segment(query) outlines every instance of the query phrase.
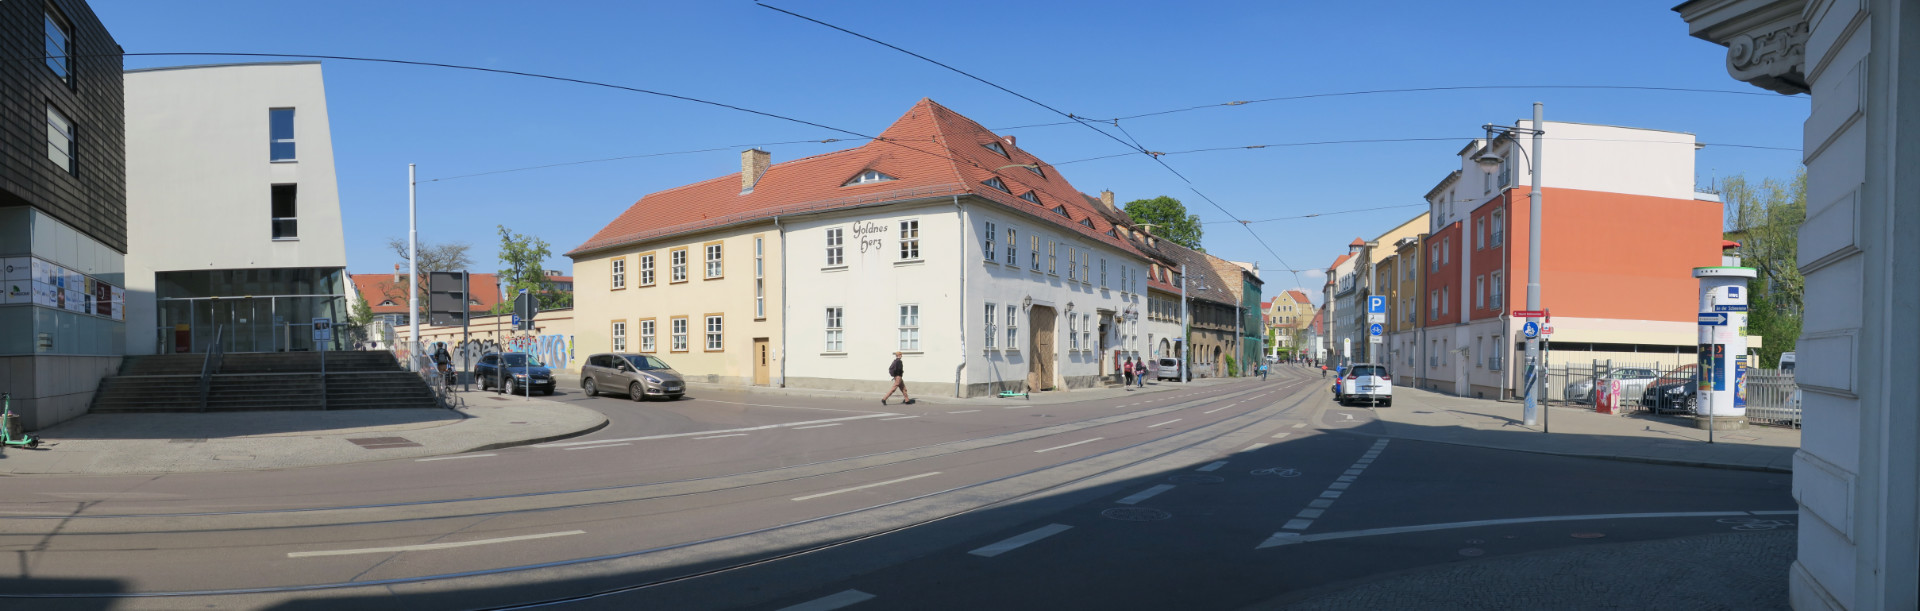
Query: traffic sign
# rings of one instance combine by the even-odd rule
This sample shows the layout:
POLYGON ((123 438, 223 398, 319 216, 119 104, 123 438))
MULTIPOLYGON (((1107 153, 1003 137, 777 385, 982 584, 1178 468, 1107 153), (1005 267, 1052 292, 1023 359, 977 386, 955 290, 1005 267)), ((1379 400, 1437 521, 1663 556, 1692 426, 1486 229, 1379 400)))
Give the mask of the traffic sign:
POLYGON ((1383 314, 1386 312, 1386 301, 1384 296, 1369 296, 1367 304, 1368 309, 1368 313, 1372 314, 1376 313, 1383 314))
POLYGON ((1513 316, 1523 318, 1542 318, 1546 316, 1546 311, 1522 310, 1517 310, 1512 313, 1513 316))
POLYGON ((1367 315, 1367 323, 1384 323, 1386 314, 1372 313, 1367 315))
POLYGON ((1374 323, 1369 326, 1369 333, 1373 336, 1380 336, 1383 334, 1384 328, 1382 324, 1374 323))
POLYGON ((1734 305, 1714 305, 1714 312, 1744 312, 1749 311, 1749 306, 1746 304, 1738 304, 1734 305))
POLYGON ((1726 326, 1728 321, 1729 315, 1723 312, 1716 312, 1714 313, 1700 313, 1698 319, 1698 323, 1703 326, 1726 326))
POLYGON ((1532 339, 1538 337, 1540 330, 1540 326, 1537 322, 1528 321, 1522 325, 1522 332, 1525 338, 1532 339))
POLYGON ((515 329, 519 329, 521 326, 521 317, 517 314, 513 314, 511 318, 511 324, 515 329))

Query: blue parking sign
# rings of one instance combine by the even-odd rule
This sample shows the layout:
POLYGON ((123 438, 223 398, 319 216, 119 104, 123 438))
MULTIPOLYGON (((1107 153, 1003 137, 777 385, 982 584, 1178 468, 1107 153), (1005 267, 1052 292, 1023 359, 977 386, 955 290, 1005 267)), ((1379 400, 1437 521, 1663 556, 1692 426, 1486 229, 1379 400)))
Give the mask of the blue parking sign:
POLYGON ((1369 296, 1367 304, 1369 314, 1382 314, 1386 313, 1386 302, 1384 296, 1369 296))

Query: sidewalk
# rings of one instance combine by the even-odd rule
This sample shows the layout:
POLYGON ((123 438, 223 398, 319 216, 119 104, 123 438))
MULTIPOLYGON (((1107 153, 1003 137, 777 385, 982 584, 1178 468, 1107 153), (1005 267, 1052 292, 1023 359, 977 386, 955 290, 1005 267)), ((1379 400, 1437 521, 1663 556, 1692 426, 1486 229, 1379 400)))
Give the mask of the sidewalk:
POLYGON ((1714 432, 1714 443, 1707 443, 1708 430, 1694 428, 1692 420, 1639 414, 1626 416, 1601 415, 1586 409, 1555 407, 1543 411, 1544 427, 1521 425, 1521 403, 1457 397, 1413 388, 1396 387, 1394 406, 1373 409, 1377 422, 1347 430, 1364 434, 1530 452, 1644 462, 1790 473, 1793 455, 1800 445, 1800 430, 1753 425, 1743 429, 1714 432))
POLYGON ((467 405, 458 412, 441 409, 388 409, 317 411, 271 411, 212 413, 90 414, 36 433, 43 438, 40 449, 6 448, 0 451, 0 475, 73 474, 99 475, 264 470, 436 456, 531 444, 582 435, 607 425, 605 415, 590 409, 542 399, 500 398, 493 393, 460 393, 467 405))
MULTIPOLYGON (((1031 393, 1028 397, 1001 398, 992 396, 961 398, 936 393, 952 393, 952 385, 941 386, 914 382, 916 404, 953 405, 976 405, 984 403, 998 403, 1043 405, 1118 398, 1148 393, 1203 388, 1230 382, 1251 380, 1256 378, 1202 378, 1189 383, 1148 381, 1145 387, 1130 391, 1117 386, 1031 393)), ((740 392, 779 396, 842 399, 878 407, 877 401, 882 393, 800 388, 715 384, 687 381, 687 395, 697 397, 702 392, 740 392)), ((562 390, 579 389, 579 376, 561 373, 555 373, 556 382, 562 390)), ((888 405, 900 405, 898 394, 888 405)))

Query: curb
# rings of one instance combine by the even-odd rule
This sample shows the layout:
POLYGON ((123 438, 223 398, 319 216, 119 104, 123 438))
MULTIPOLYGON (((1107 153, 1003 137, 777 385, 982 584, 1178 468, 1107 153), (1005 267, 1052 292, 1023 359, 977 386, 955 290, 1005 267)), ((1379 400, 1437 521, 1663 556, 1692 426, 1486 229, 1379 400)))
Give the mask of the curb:
POLYGON ((1331 432, 1371 438, 1385 438, 1434 443, 1457 446, 1520 452, 1545 455, 1584 458, 1662 465, 1787 474, 1791 474, 1793 470, 1763 466, 1656 458, 1652 457, 1591 454, 1525 449, 1460 442, 1358 432, 1347 429, 1318 429, 1327 432, 1331 432))
POLYGON ((437 454, 433 456, 441 456, 500 449, 545 443, 587 435, 605 428, 611 423, 603 416, 602 420, 596 425, 577 431, 530 439, 494 443, 446 454, 437 454))

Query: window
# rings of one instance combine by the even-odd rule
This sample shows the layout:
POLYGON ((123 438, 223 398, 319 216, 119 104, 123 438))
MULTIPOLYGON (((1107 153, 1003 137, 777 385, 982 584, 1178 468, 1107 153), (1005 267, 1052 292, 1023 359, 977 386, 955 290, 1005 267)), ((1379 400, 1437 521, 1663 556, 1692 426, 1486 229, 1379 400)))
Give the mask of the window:
POLYGON ((723 267, 722 263, 723 249, 723 244, 718 242, 704 244, 705 260, 705 279, 717 279, 723 277, 723 267))
POLYGON ((986 222, 984 226, 983 237, 984 237, 983 250, 983 256, 986 261, 991 262, 995 261, 998 253, 996 244, 997 232, 996 225, 992 222, 986 222))
POLYGON ((1490 292, 1491 293, 1490 302, 1491 307, 1497 310, 1505 310, 1504 296, 1502 279, 1503 273, 1499 271, 1491 272, 1490 283, 1491 287, 1490 292))
POLYGON ((1022 199, 1035 204, 1041 204, 1040 200, 1035 191, 1028 191, 1018 196, 1022 199))
POLYGON ((1045 178, 1045 174, 1037 163, 1034 164, 1029 164, 1021 166, 1038 176, 1045 178))
POLYGON ((294 118, 296 109, 288 108, 269 109, 270 126, 270 161, 292 161, 296 159, 295 131, 294 118))
POLYGON ((70 27, 65 19, 48 7, 44 15, 46 65, 65 83, 72 86, 71 66, 69 62, 72 47, 70 27))
POLYGON ((1049 240, 1047 244, 1047 273, 1051 275, 1057 275, 1056 260, 1057 262, 1057 241, 1049 240))
POLYGON ((1497 247, 1502 246, 1504 233, 1503 228, 1503 211, 1499 210, 1495 210, 1492 214, 1490 223, 1491 227, 1490 246, 1497 247))
POLYGON ((1080 349, 1080 340, 1079 325, 1080 315, 1070 313, 1067 318, 1068 326, 1068 335, 1070 342, 1070 350, 1077 351, 1080 349))
POLYGON ((625 261, 623 257, 611 259, 611 288, 617 290, 625 288, 625 261))
POLYGON ((670 250, 670 282, 675 283, 683 282, 687 281, 687 250, 684 248, 670 250))
POLYGON ((844 331, 843 327, 844 307, 828 307, 824 309, 826 315, 825 326, 824 351, 836 353, 844 351, 844 331))
POLYGON ((997 335, 997 331, 995 321, 997 316, 998 308, 995 303, 985 303, 984 316, 984 347, 989 350, 996 349, 997 335))
POLYGON ((1101 261, 1099 280, 1099 284, 1100 288, 1105 289, 1108 287, 1107 264, 1107 260, 1103 257, 1101 261))
POLYGON ((756 236, 754 240, 755 305, 755 319, 765 319, 765 312, 764 249, 764 238, 756 236))
POLYGON ((843 186, 847 186, 897 180, 893 177, 874 170, 869 169, 862 172, 843 184, 843 186))
POLYGON ((684 317, 675 317, 670 320, 671 328, 671 350, 675 352, 684 352, 688 350, 688 319, 684 317))
POLYGON ((1440 309, 1443 315, 1450 313, 1450 302, 1451 298, 1450 293, 1450 286, 1448 287, 1443 287, 1441 296, 1440 309))
POLYGON ((297 213, 297 185, 291 184, 271 185, 271 237, 276 240, 291 240, 298 238, 297 213))
POLYGON ((1078 223, 1083 226, 1090 228, 1094 227, 1091 217, 1083 217, 1078 223))
POLYGON ((1055 206, 1051 211, 1063 217, 1071 218, 1064 206, 1055 206))
POLYGON ((842 228, 832 228, 826 230, 826 256, 825 265, 829 267, 844 265, 844 244, 842 228))
POLYGON ((1484 337, 1476 337, 1475 347, 1473 351, 1476 367, 1485 367, 1484 352, 1484 337))
POLYGON ((982 182, 987 186, 1003 192, 1011 193, 1010 189, 1005 184, 1002 180, 997 177, 991 177, 982 182))
POLYGON ((1035 272, 1041 272, 1040 243, 1040 238, 1036 235, 1030 235, 1029 241, 1030 249, 1030 269, 1035 272))
POLYGON ((1082 345, 1084 350, 1090 351, 1094 350, 1095 346, 1092 336, 1093 330, 1093 319, 1091 314, 1082 314, 1082 345))
POLYGON ((1441 253, 1441 260, 1442 264, 1450 264, 1451 252, 1450 237, 1448 237, 1443 239, 1443 243, 1441 253))
POLYGON ((616 321, 612 323, 612 350, 615 352, 624 352, 626 349, 626 323, 623 321, 616 321))
POLYGON ((1429 320, 1437 320, 1438 314, 1440 307, 1440 299, 1438 291, 1430 291, 1429 320))
POLYGON ((1017 316, 1019 309, 1018 305, 1010 304, 1006 306, 1005 329, 1005 349, 1010 350, 1018 350, 1019 345, 1018 338, 1018 321, 1017 316))
POLYGON ((654 267, 655 253, 647 253, 639 256, 640 286, 651 286, 655 284, 654 267))
POLYGON ((1077 248, 1069 246, 1068 255, 1068 265, 1067 275, 1069 282, 1077 279, 1075 261, 1077 254, 1077 248))
POLYGON ((1012 266, 1018 267, 1017 256, 1018 243, 1017 236, 1017 229, 1010 227, 1006 231, 1006 264, 1012 266))
POLYGON ((1441 259, 1439 245, 1430 246, 1430 272, 1438 272, 1441 259))
POLYGON ((1485 276, 1475 276, 1475 308, 1484 308, 1486 304, 1485 276))
POLYGON ((640 322, 640 339, 642 352, 654 352, 656 349, 656 341, 655 337, 656 327, 654 319, 645 319, 640 322))
POLYGON ((904 304, 899 306, 899 342, 898 349, 902 351, 918 351, 920 347, 919 330, 918 326, 919 318, 919 307, 915 304, 904 304))
POLYGON ((721 351, 723 346, 722 335, 722 315, 714 314, 708 314, 705 318, 705 350, 709 352, 721 351))
POLYGON ((1004 157, 1008 157, 1010 158, 1005 148, 998 141, 992 141, 982 144, 982 146, 1004 157))
POLYGON ((900 250, 900 260, 920 260, 920 239, 919 224, 917 220, 900 221, 899 228, 900 250))
POLYGON ((69 174, 77 174, 75 143, 76 126, 64 114, 50 103, 47 107, 48 139, 47 156, 69 174))
POLYGON ((1482 250, 1486 245, 1486 218, 1475 219, 1475 250, 1482 250))
POLYGON ((1090 283, 1090 268, 1089 259, 1090 255, 1089 252, 1083 250, 1081 254, 1081 270, 1080 279, 1083 285, 1090 283))

